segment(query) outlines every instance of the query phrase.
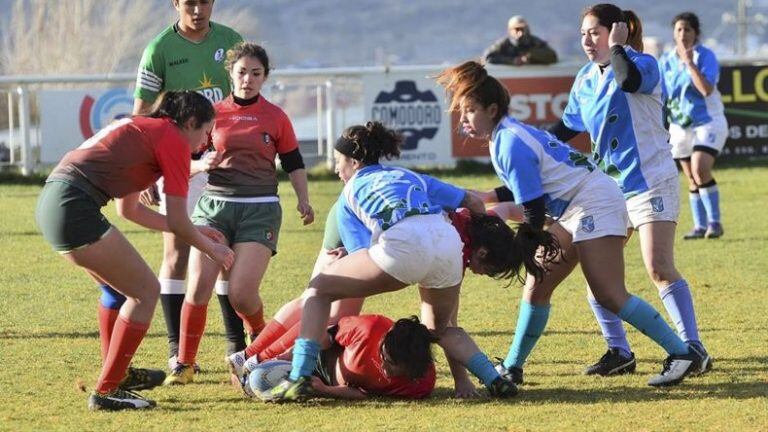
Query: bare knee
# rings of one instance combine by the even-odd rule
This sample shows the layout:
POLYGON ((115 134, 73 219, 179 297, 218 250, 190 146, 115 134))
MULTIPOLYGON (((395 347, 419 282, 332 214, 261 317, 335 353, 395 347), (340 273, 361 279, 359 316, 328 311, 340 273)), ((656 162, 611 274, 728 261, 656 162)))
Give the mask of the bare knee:
POLYGON ((675 265, 667 260, 653 257, 649 264, 647 271, 650 278, 657 287, 661 287, 666 286, 670 283, 680 278, 679 274, 674 266, 675 265))
POLYGON ((248 314, 257 312, 262 306, 262 301, 257 290, 253 290, 248 292, 244 292, 241 290, 233 289, 232 285, 230 285, 229 300, 234 309, 239 312, 248 314))

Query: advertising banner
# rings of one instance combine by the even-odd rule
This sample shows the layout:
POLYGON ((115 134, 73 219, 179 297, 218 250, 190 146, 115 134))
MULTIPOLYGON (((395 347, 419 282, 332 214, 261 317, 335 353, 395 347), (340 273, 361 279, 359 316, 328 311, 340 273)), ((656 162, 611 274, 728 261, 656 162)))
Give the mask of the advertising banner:
POLYGON ((729 135, 722 153, 722 157, 768 156, 768 65, 748 65, 732 65, 722 66, 718 86, 724 104, 725 112, 729 128, 729 135))
POLYGON ((133 99, 132 92, 126 88, 114 88, 110 89, 86 90, 40 90, 39 95, 39 101, 41 121, 41 164, 56 164, 69 151, 77 147, 84 141, 102 128, 116 119, 131 115, 133 107, 133 99))
POLYGON ((440 166, 451 167, 455 165, 455 159, 451 156, 450 133, 451 122, 446 112, 444 92, 426 72, 399 72, 363 75, 363 97, 364 116, 366 120, 379 121, 403 134, 405 139, 398 165, 409 166, 440 166))

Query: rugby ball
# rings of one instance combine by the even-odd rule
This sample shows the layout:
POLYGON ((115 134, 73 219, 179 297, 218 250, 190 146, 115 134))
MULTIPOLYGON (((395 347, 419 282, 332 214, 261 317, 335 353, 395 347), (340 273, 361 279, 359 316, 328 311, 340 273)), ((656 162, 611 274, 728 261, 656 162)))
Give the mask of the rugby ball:
POLYGON ((284 379, 288 377, 292 367, 291 362, 283 360, 271 360, 259 364, 249 373, 248 380, 252 391, 258 396, 262 393, 269 391, 284 379))

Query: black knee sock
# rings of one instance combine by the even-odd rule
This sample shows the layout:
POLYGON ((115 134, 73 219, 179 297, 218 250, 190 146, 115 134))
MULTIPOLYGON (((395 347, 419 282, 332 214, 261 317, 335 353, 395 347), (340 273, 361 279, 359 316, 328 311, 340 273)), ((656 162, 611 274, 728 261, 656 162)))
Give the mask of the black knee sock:
POLYGON ((161 294, 160 299, 162 307, 168 335, 169 358, 178 355, 179 346, 180 330, 181 312, 185 298, 185 294, 161 294))
POLYGON ((227 355, 246 349, 244 326, 242 321, 232 306, 229 301, 228 295, 223 295, 217 294, 222 313, 225 330, 225 335, 227 342, 227 355))

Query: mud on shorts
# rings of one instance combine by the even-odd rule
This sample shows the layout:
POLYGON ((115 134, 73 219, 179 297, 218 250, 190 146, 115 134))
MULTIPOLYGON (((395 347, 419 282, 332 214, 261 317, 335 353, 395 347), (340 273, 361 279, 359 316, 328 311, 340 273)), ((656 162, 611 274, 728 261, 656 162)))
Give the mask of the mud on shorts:
POLYGON ((238 243, 253 242, 262 244, 270 249, 274 256, 277 252, 277 242, 282 219, 282 210, 277 197, 241 198, 222 197, 209 195, 203 195, 198 201, 191 218, 193 224, 212 227, 221 232, 227 239, 230 245, 238 243), (240 202, 244 200, 261 201, 267 202, 240 202))

